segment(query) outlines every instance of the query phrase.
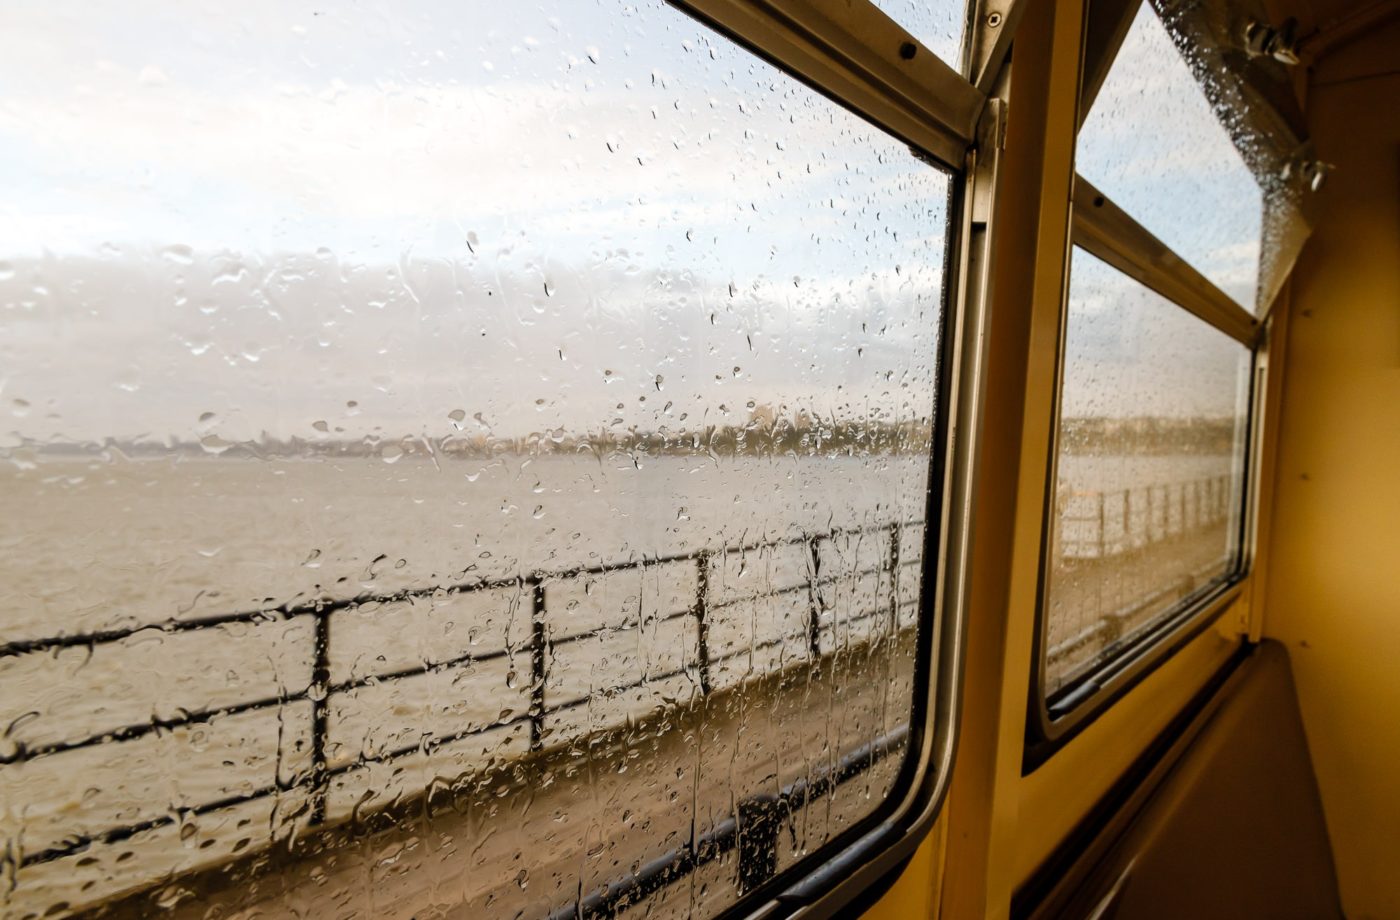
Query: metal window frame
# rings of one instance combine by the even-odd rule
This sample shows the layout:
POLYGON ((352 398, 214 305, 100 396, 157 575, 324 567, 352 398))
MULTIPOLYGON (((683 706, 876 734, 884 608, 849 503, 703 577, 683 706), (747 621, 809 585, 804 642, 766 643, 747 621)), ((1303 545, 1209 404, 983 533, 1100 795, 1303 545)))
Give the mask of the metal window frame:
MULTIPOLYGON (((1045 692, 1048 669, 1048 605, 1053 564, 1054 500, 1059 456, 1061 389, 1063 382, 1065 333, 1068 317, 1068 297, 1062 298, 1060 349, 1044 501, 1031 674, 1027 714, 1027 736, 1022 759, 1022 774, 1032 773, 1154 671, 1213 624, 1244 596, 1244 585, 1253 557, 1253 530, 1259 431, 1258 425, 1262 371, 1260 353, 1253 342, 1230 336, 1249 350, 1248 392, 1246 399, 1245 442, 1241 453, 1240 490, 1234 549, 1227 569, 1216 581, 1164 610, 1149 626, 1122 646, 1113 656, 1098 663, 1050 695, 1045 692)), ((1071 244, 1095 255, 1075 239, 1071 244)), ((1066 275, 1066 289, 1072 269, 1072 259, 1066 275)), ((1178 302, 1176 307, 1195 314, 1178 302)))
MULTIPOLYGON (((1236 553, 1222 580, 1162 613, 1156 622, 1116 653, 1052 694, 1046 693, 1048 647, 1046 624, 1050 583, 1055 486, 1059 453, 1061 392, 1065 370, 1064 352, 1069 310, 1068 295, 1072 267, 1066 271, 1060 305, 1060 325, 1051 440, 1048 452, 1032 660, 1022 772, 1028 775, 1103 713, 1116 701, 1217 620, 1242 597, 1254 554, 1261 413, 1266 369, 1267 322, 1245 309, 1083 177, 1076 174, 1071 203, 1070 249, 1076 245, 1244 346, 1250 353, 1249 387, 1236 553)), ((1078 124, 1080 128, 1143 0, 1098 0, 1091 9, 1084 27, 1078 124)))
MULTIPOLYGON (((890 799, 851 830, 816 850, 791 870, 792 880, 777 886, 752 911, 741 903, 728 916, 828 918, 842 915, 857 898, 901 867, 935 825, 951 780, 961 700, 967 582, 972 540, 972 499, 979 446, 982 378, 986 372, 985 312, 981 293, 987 289, 987 220, 977 202, 985 202, 994 188, 998 154, 994 148, 979 156, 991 143, 968 151, 966 172, 951 215, 944 317, 944 352, 939 377, 939 420, 931 472, 928 517, 938 528, 927 527, 922 584, 933 589, 921 598, 922 625, 937 617, 937 631, 920 630, 914 705, 907 758, 890 799)), ((993 106, 983 126, 988 140, 1000 134, 1004 109, 993 106)))
POLYGON ((869 0, 667 0, 676 7, 764 59, 956 173, 963 173, 967 151, 976 143, 978 126, 989 96, 926 47, 869 0))
POLYGON ((974 0, 969 3, 967 30, 968 37, 964 44, 964 57, 963 68, 977 89, 984 94, 991 94, 1002 75, 1012 42, 1028 4, 1027 0, 974 0))
POLYGON ((1073 239, 1074 243, 1252 350, 1260 335, 1261 322, 1085 179, 1076 174, 1072 203, 1073 239))

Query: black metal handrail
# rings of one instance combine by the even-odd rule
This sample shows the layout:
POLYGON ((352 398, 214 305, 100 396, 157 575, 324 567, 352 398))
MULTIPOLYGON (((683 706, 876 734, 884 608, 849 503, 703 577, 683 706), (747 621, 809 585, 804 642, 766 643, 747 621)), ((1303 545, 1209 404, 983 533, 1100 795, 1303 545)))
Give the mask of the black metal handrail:
MULTIPOLYGON (((178 718, 150 720, 73 739, 28 746, 17 742, 14 752, 0 756, 0 768, 99 744, 129 741, 162 730, 209 722, 220 717, 306 701, 311 705, 310 769, 301 775, 185 809, 185 814, 200 815, 301 788, 310 795, 310 826, 325 825, 330 784, 338 776, 368 764, 387 762, 425 749, 421 742, 358 757, 344 764, 330 764, 330 701, 334 696, 366 686, 482 663, 527 651, 530 655, 529 709, 525 713, 431 739, 432 747, 442 747, 469 736, 528 722, 532 753, 547 747, 547 717, 588 703, 596 693, 548 705, 545 694, 552 649, 620 628, 604 627, 558 638, 549 635, 547 587, 563 581, 681 563, 696 565, 696 594, 688 608, 649 618, 641 616, 621 629, 692 616, 697 625, 695 663, 596 692, 616 693, 692 673, 701 696, 713 692, 713 668, 737 657, 804 637, 814 658, 818 654, 819 616, 826 607, 820 596, 823 588, 841 580, 891 572, 889 609, 862 610, 842 620, 854 624, 884 613, 894 622, 900 605, 897 587, 899 569, 919 562, 898 557, 901 530, 922 525, 923 521, 913 520, 854 528, 839 528, 792 538, 553 571, 540 571, 509 579, 491 579, 389 593, 364 593, 353 598, 284 605, 272 608, 12 642, 0 646, 0 658, 85 646, 92 650, 152 629, 176 634, 226 625, 314 617, 311 679, 306 689, 183 713, 178 718), (517 588, 529 597, 531 640, 523 645, 340 681, 331 680, 331 614, 348 608, 502 589, 517 588), (712 655, 709 631, 714 613, 732 604, 806 590, 811 598, 809 619, 801 632, 712 655), (717 602, 710 600, 711 564, 727 556, 805 544, 809 575, 801 584, 717 602), (823 541, 887 531, 891 543, 888 568, 863 569, 826 577, 820 570, 819 544, 823 541)), ((163 814, 100 832, 70 835, 57 845, 22 854, 19 868, 71 856, 95 845, 115 843, 178 820, 175 814, 163 814)))

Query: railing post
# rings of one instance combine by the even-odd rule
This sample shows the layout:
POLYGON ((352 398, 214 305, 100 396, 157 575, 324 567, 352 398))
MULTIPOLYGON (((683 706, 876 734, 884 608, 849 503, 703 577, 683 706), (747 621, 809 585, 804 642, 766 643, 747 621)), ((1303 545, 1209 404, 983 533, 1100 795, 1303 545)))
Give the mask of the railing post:
POLYGON ((899 603, 900 535, 900 523, 896 521, 890 525, 890 546, 888 562, 890 569, 890 636, 897 635, 899 623, 898 618, 899 603))
POLYGON ((539 575, 532 575, 524 581, 530 592, 532 633, 531 638, 531 677, 529 710, 531 734, 530 751, 539 751, 543 748, 545 704, 545 684, 547 676, 545 606, 545 587, 539 575))
POLYGON ((1069 497, 1068 490, 1061 485, 1056 486, 1055 511, 1051 533, 1052 547, 1052 557, 1058 559, 1064 558, 1071 541, 1066 538, 1066 524, 1068 519, 1069 497))
POLYGON ((1123 492, 1122 510, 1123 528, 1123 551, 1126 552, 1132 550, 1131 527, 1131 519, 1130 488, 1125 488, 1123 492))
POLYGON ((310 824, 314 826, 323 823, 326 817, 328 793, 330 780, 327 754, 328 738, 328 706, 330 694, 330 612, 319 609, 314 612, 313 665, 308 695, 312 705, 311 726, 310 824))
POLYGON ((1179 508, 1178 533, 1183 534, 1187 531, 1186 516, 1186 484, 1182 482, 1179 486, 1179 508))
POLYGON ((713 690, 709 644, 708 600, 709 588, 709 570, 711 554, 707 552, 701 552, 695 556, 697 571, 697 584, 693 612, 697 625, 697 632, 699 676, 702 693, 708 695, 713 690))
POLYGON ((808 644, 811 655, 814 661, 820 657, 820 620, 821 606, 819 582, 820 578, 820 557, 817 546, 817 538, 813 536, 807 540, 810 563, 808 644))
POLYGON ((1106 557, 1106 495, 1103 491, 1099 491, 1097 496, 1098 498, 1098 551, 1097 558, 1102 559, 1106 557))
POLYGON ((762 885, 777 873, 777 848, 782 816, 782 800, 775 796, 757 796, 739 801, 737 818, 739 886, 741 893, 747 893, 762 885))
POLYGON ((1136 548, 1136 537, 1134 533, 1133 518, 1133 504, 1131 500, 1132 487, 1128 487, 1125 491, 1125 540, 1128 549, 1132 549, 1136 548))

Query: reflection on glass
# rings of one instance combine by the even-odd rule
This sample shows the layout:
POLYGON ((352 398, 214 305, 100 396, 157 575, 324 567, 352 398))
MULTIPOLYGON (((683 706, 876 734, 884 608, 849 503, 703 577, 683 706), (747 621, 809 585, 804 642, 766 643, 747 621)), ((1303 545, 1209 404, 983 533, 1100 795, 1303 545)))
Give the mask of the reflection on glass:
POLYGON ((0 725, 0 914, 58 915, 127 897, 119 911, 326 916, 547 916, 667 855, 686 854, 667 884, 628 894, 665 914, 711 915, 878 807, 893 783, 910 705, 949 180, 855 117, 722 41, 660 2, 608 3, 496 3, 31 5, 10 14, 0 44, 0 139, 8 180, 0 231, 0 725), (780 796, 786 824, 754 812, 757 795, 780 796), (732 827, 741 817, 750 834, 741 861, 732 827))
POLYGON ((875 5, 921 43, 956 70, 962 72, 961 57, 966 24, 967 4, 963 0, 875 0, 875 5))
POLYGON ((1078 136, 1077 171, 1225 292, 1247 308, 1254 308, 1259 270, 1263 195, 1186 61, 1148 2, 1143 3, 1078 136))
POLYGON ((1051 694, 1090 668, 1110 658, 1180 604, 1232 574, 1238 551, 1250 355, 1243 346, 1080 249, 1074 250, 1065 352, 1046 625, 1046 694, 1051 694))

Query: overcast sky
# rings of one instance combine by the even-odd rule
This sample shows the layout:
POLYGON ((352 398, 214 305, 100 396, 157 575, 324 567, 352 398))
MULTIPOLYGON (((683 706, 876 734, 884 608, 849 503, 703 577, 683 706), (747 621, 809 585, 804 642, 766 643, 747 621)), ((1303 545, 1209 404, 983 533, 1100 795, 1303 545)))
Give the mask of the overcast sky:
MULTIPOLYGON (((917 418, 930 409, 947 218, 947 178, 871 127, 662 4, 443 2, 343 4, 269 2, 105 5, 37 1, 8 8, 0 40, 0 167, 9 178, 0 217, 0 446, 22 440, 284 436, 440 436, 462 427, 513 435, 550 428, 657 427, 743 422, 751 401, 846 417, 917 418)), ((1133 94, 1176 100, 1148 46, 1144 64, 1109 82, 1080 149, 1081 170, 1127 204, 1158 201, 1184 168, 1191 194, 1220 197, 1237 178, 1207 163, 1166 161, 1131 122, 1133 94)), ((1192 247, 1171 237, 1190 209, 1165 205, 1139 218, 1227 284, 1252 286, 1247 226, 1236 222, 1192 247)), ((944 53, 955 55, 957 5, 936 3, 910 30, 944 53)), ((1083 309, 1115 312, 1111 271, 1089 286, 1083 309)), ((892 15, 910 17, 909 4, 885 3, 892 15)), ((1173 116, 1192 118, 1188 92, 1173 116)))

